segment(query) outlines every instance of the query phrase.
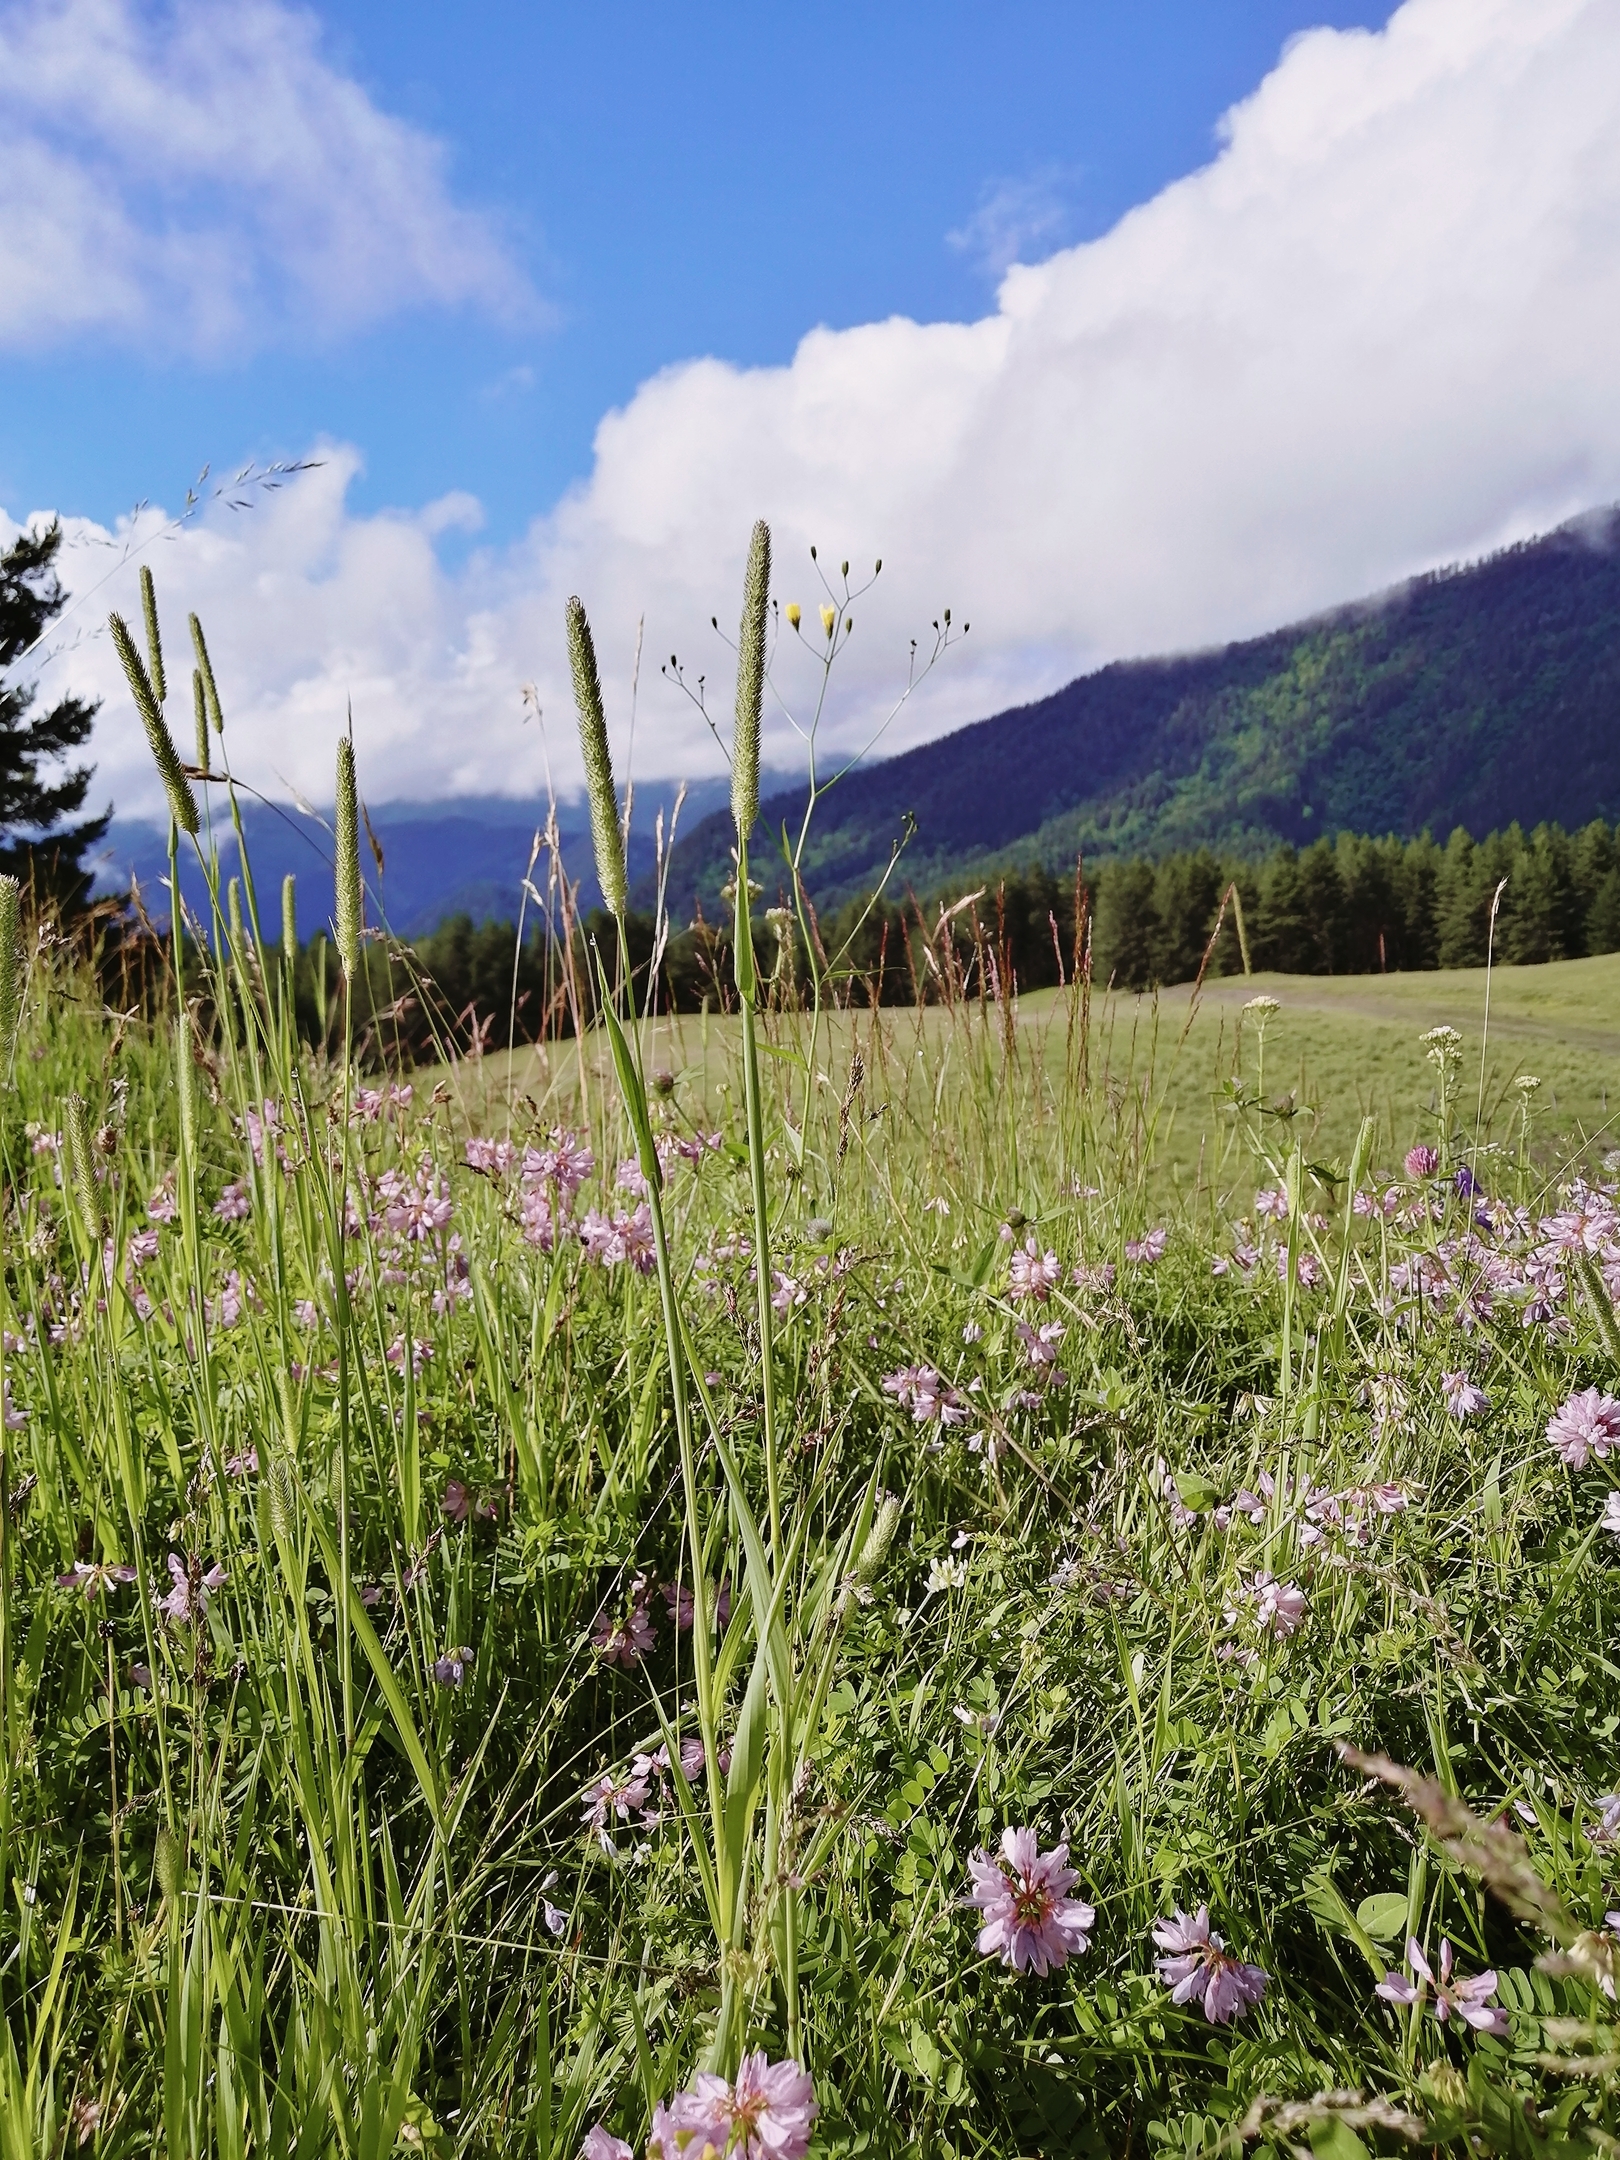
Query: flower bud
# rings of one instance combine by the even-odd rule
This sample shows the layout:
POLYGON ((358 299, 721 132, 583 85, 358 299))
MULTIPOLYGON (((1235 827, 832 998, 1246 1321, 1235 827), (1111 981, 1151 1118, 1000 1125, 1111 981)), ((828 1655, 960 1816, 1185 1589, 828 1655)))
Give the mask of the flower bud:
POLYGON ((769 526, 761 519, 752 528, 739 636, 732 774, 732 810, 739 837, 744 840, 758 816, 760 737, 771 554, 769 526))
POLYGON ((113 646, 122 665, 164 787, 174 823, 193 837, 200 827, 197 805, 161 711, 161 702, 127 625, 116 612, 108 618, 113 646))
POLYGON ((607 910, 621 920, 627 910, 627 885, 622 828, 619 822, 607 731, 593 640, 583 603, 576 595, 567 602, 566 627, 598 878, 607 910))
POLYGON ((346 734, 338 739, 335 799, 335 862, 336 940, 346 979, 351 985, 359 970, 363 919, 362 887, 358 848, 358 801, 352 740, 346 734))

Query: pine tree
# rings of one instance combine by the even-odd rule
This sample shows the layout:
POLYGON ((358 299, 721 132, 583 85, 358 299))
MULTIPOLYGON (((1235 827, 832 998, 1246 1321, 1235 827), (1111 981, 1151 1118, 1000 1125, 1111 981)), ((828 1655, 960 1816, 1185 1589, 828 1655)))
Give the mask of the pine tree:
POLYGON ((35 711, 37 690, 26 674, 27 659, 66 599, 55 566, 62 538, 61 526, 55 522, 39 531, 22 533, 0 559, 0 869, 69 905, 82 898, 89 880, 81 858, 104 834, 111 814, 68 824, 84 803, 94 770, 88 766, 64 767, 62 761, 87 742, 97 707, 75 697, 65 697, 44 711, 35 711))

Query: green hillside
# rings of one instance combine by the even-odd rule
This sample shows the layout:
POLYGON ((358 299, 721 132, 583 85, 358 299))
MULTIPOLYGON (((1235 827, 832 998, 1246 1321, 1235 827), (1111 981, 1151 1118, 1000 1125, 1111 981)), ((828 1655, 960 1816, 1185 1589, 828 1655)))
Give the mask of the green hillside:
MULTIPOLYGON (((1555 821, 1573 829, 1620 811, 1620 512, 1607 509, 1475 564, 1430 574, 1374 599, 1218 651, 1113 664, 1054 693, 854 775, 820 809, 809 865, 811 888, 823 902, 848 897, 880 870, 909 813, 917 822, 906 873, 914 886, 988 865, 1154 853, 1205 845, 1251 855, 1342 831, 1407 835, 1555 821)), ((729 870, 730 825, 723 813, 701 823, 676 850, 671 891, 678 905, 712 904, 729 870)), ((763 805, 761 824, 771 834, 803 807, 791 792, 763 805)))

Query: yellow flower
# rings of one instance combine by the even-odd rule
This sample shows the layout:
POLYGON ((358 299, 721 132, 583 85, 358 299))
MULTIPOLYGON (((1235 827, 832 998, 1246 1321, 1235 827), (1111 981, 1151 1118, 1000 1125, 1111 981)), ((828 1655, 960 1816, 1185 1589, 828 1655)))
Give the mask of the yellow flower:
POLYGON ((837 617, 836 611, 832 606, 823 605, 820 610, 821 619, 825 635, 831 640, 834 633, 837 617))
POLYGON ((796 631, 800 629, 801 615, 801 610, 797 603, 789 603, 785 610, 787 619, 791 627, 796 631))

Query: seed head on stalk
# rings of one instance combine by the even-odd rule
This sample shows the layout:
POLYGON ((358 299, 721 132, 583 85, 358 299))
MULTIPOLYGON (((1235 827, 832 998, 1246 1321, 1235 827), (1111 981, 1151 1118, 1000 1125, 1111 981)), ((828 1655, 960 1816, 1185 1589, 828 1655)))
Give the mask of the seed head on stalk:
POLYGON ((335 867, 336 939, 347 982, 352 984, 359 969, 363 922, 361 878, 358 845, 358 801, 352 740, 346 734, 338 740, 335 799, 335 867))
POLYGON ((739 638, 732 773, 732 810, 739 838, 745 840, 758 814, 761 718, 771 557, 770 530, 764 519, 753 526, 747 563, 739 638))
POLYGON ((100 1194, 95 1173, 92 1141, 87 1103, 81 1095, 71 1092, 64 1101, 64 1133, 69 1171, 74 1193, 87 1234, 98 1245, 105 1229, 100 1194))
POLYGON ((167 692, 155 593, 155 584, 150 568, 143 564, 138 573, 148 654, 150 678, 160 707, 166 700, 167 692))
POLYGON ((199 618, 194 611, 189 617, 189 624, 196 660, 197 671, 201 677, 208 717, 216 733, 222 735, 224 727, 222 710, 210 658, 199 618))
POLYGON ((628 905, 623 837, 619 823, 606 724, 593 639, 582 600, 573 595, 566 605, 566 626, 599 885, 609 913, 622 920, 628 905))
POLYGON ((291 965, 298 948, 296 896, 296 878, 290 873, 284 877, 282 885, 282 956, 285 963, 291 965))
POLYGON ((25 969, 22 935, 19 881, 13 876, 0 874, 0 1085, 9 1077, 20 1025, 25 969))
POLYGON ((194 668, 192 673, 196 764, 200 771, 208 772, 211 764, 205 691, 201 670, 194 668))
POLYGON ((109 616, 109 628, 115 650, 122 665, 164 787, 174 823, 193 837, 199 830, 199 811, 162 713, 160 699, 126 622, 116 612, 109 616))

